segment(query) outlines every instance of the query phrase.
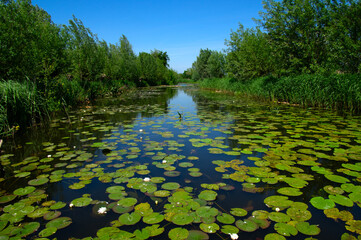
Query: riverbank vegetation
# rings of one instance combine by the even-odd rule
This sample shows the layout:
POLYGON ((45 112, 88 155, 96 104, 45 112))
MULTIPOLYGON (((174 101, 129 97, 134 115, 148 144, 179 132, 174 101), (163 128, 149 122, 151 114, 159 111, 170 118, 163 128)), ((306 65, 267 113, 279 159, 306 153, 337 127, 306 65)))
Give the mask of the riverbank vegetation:
POLYGON ((200 86, 241 92, 247 94, 305 105, 349 110, 358 113, 361 109, 361 4, 360 0, 335 1, 313 0, 287 0, 279 1, 267 0, 263 2, 264 10, 261 14, 256 28, 246 29, 240 24, 236 31, 232 31, 225 43, 227 47, 221 58, 211 57, 214 51, 207 49, 202 49, 193 65, 183 75, 196 80, 202 80, 200 86))
POLYGON ((42 9, 32 4, 31 0, 9 0, 0 2, 0 40, 1 44, 0 53, 0 134, 10 132, 18 126, 23 126, 35 121, 46 113, 61 109, 65 106, 73 105, 107 94, 118 94, 131 87, 175 83, 179 75, 168 66, 169 57, 166 52, 157 50, 135 54, 129 41, 125 36, 121 36, 117 44, 111 44, 101 40, 75 16, 70 20, 68 25, 59 25, 53 22, 50 15, 42 9))

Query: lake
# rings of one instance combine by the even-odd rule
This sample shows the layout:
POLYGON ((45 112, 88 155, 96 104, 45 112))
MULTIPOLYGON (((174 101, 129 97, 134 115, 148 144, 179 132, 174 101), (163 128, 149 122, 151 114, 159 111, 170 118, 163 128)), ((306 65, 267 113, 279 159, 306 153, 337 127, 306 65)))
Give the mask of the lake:
POLYGON ((331 111, 258 101, 230 94, 201 90, 191 85, 178 86, 146 88, 133 91, 116 98, 105 98, 62 115, 41 126, 17 134, 14 139, 6 139, 1 149, 0 239, 199 239, 230 239, 237 234, 239 239, 342 239, 356 239, 361 232, 361 116, 340 115, 331 111))

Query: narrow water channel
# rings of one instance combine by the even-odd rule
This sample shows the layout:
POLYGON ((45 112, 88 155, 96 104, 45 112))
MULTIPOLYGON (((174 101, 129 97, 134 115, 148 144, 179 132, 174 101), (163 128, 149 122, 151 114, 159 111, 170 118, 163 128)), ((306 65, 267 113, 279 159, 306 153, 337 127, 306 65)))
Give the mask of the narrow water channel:
POLYGON ((105 98, 55 119, 45 126, 29 129, 10 140, 5 141, 1 149, 0 239, 96 239, 231 239, 231 234, 238 234, 239 239, 340 239, 356 239, 361 232, 361 118, 357 116, 341 116, 329 111, 260 102, 233 95, 200 90, 192 86, 183 85, 174 87, 160 87, 144 89, 115 98, 105 98))

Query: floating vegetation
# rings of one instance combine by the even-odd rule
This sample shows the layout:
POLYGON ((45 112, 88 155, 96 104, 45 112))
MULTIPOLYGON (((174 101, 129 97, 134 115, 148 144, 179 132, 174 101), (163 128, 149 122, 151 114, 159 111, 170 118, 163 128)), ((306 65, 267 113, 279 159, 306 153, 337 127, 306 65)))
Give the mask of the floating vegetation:
POLYGON ((332 113, 282 106, 275 112, 271 106, 219 94, 214 95, 185 88, 170 102, 164 92, 176 93, 174 88, 151 88, 142 92, 143 96, 136 101, 130 95, 120 99, 105 99, 90 108, 83 108, 70 113, 69 118, 55 119, 40 136, 29 136, 22 142, 29 142, 15 151, 5 144, 0 160, 3 170, 0 184, 0 239, 74 238, 73 233, 82 238, 117 239, 226 239, 246 236, 251 233, 260 238, 275 239, 315 237, 321 239, 339 238, 344 239, 357 239, 361 233, 360 213, 361 201, 361 117, 342 117, 332 113), (183 99, 196 102, 198 107, 182 106, 183 99), (328 235, 328 228, 337 229, 339 236, 328 235), (87 229, 88 223, 95 228, 87 229), (181 122, 178 113, 183 113, 181 122))

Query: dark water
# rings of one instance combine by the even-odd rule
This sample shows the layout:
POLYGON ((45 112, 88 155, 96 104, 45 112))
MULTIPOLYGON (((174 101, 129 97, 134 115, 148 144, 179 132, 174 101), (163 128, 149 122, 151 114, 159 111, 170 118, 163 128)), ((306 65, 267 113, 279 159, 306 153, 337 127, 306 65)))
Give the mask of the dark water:
MULTIPOLYGON (((314 237, 320 239, 340 239, 342 234, 346 233, 357 236, 361 229, 345 227, 357 222, 338 218, 333 219, 326 216, 323 210, 315 207, 309 202, 313 197, 333 198, 328 195, 347 197, 348 203, 336 201, 332 207, 351 215, 356 220, 360 219, 360 199, 349 196, 358 194, 361 190, 349 190, 343 181, 358 187, 361 180, 361 129, 361 117, 339 116, 332 112, 314 109, 304 109, 296 106, 280 105, 254 101, 237 96, 200 90, 193 87, 185 86, 145 89, 116 98, 102 99, 91 105, 77 109, 45 126, 27 130, 12 140, 7 139, 1 149, 2 175, 1 190, 3 196, 11 195, 18 188, 28 186, 30 180, 41 177, 51 180, 35 188, 44 191, 43 197, 27 203, 28 195, 21 195, 9 202, 0 205, 4 210, 0 218, 5 228, 0 234, 6 236, 19 236, 18 230, 27 222, 39 222, 40 226, 35 232, 22 238, 35 239, 49 221, 26 214, 19 219, 14 218, 14 212, 7 209, 18 202, 36 209, 53 205, 48 201, 63 202, 67 205, 60 209, 61 217, 70 217, 73 223, 48 237, 60 239, 95 237, 101 228, 109 227, 116 222, 121 214, 107 208, 107 214, 97 214, 95 207, 97 202, 117 203, 118 199, 110 199, 106 189, 111 186, 123 186, 128 197, 137 198, 137 204, 149 203, 153 211, 165 215, 167 211, 168 197, 155 197, 152 190, 148 193, 127 184, 135 178, 141 179, 163 177, 165 182, 154 184, 159 191, 166 182, 179 182, 180 188, 169 192, 186 190, 193 199, 198 199, 199 194, 208 188, 221 187, 213 190, 217 195, 215 200, 202 201, 205 205, 215 208, 221 213, 229 213, 234 208, 242 208, 248 211, 246 216, 234 216, 235 221, 247 219, 260 210, 288 214, 288 207, 267 206, 264 201, 268 196, 287 196, 276 191, 283 188, 299 189, 299 196, 288 196, 290 201, 308 204, 307 212, 313 216, 304 221, 317 226, 321 232, 314 237), (70 202, 85 195, 93 199, 92 203, 84 207, 69 207, 70 202), (337 192, 326 192, 325 186, 337 188, 337 192), (179 176, 166 176, 171 171, 179 172, 179 176), (317 167, 327 169, 327 174, 321 173, 317 167), (58 180, 53 176, 61 170, 58 180), (18 175, 25 172, 30 174, 26 176, 18 175), (344 178, 334 180, 335 175, 344 178), (195 171, 199 176, 189 175, 195 171), (230 189, 222 188, 226 184, 230 189), (185 166, 181 163, 191 163, 185 166)), ((270 227, 249 232, 239 230, 239 239, 263 239, 268 233, 277 233, 275 227, 276 221, 295 226, 300 222, 292 218, 281 221, 271 217, 266 220, 270 227)), ((196 220, 184 226, 173 224, 171 218, 157 223, 164 228, 164 232, 149 239, 167 239, 170 230, 179 227, 189 230, 200 230, 201 222, 196 220)), ((214 222, 221 228, 215 233, 208 233, 210 239, 230 239, 230 235, 220 231, 226 225, 236 226, 236 223, 225 224, 215 218, 214 222)), ((117 227, 122 230, 130 232, 150 226, 141 220, 137 224, 117 227)), ((312 236, 301 230, 290 239, 304 239, 312 236)), ((196 209, 188 210, 188 214, 195 213, 196 209)))

